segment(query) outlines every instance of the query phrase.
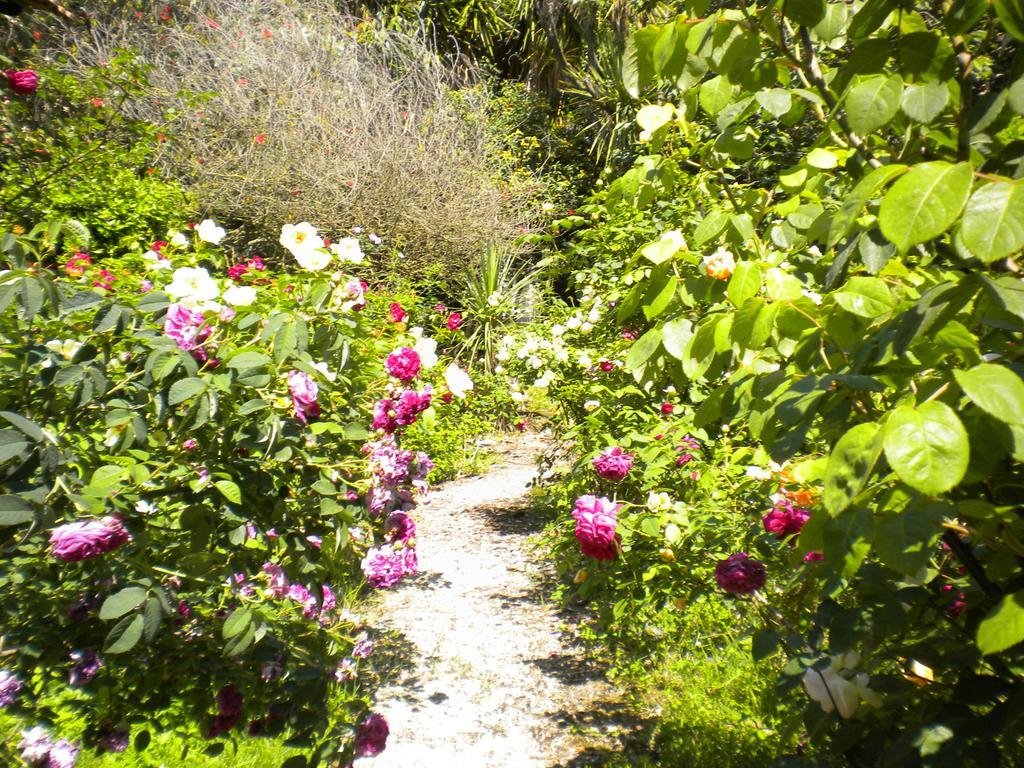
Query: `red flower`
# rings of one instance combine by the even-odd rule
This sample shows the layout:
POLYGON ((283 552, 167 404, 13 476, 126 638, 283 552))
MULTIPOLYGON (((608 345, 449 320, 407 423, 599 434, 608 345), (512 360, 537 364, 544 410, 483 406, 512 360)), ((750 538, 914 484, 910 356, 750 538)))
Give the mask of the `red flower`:
POLYGON ((169 244, 165 241, 154 241, 150 247, 151 250, 159 254, 162 252, 162 248, 166 247, 169 244))
POLYGON ((606 360, 602 360, 599 364, 600 369, 604 372, 609 372, 613 370, 615 366, 613 362, 606 360))
POLYGON ((266 139, 266 135, 261 133, 256 135, 255 140, 256 143, 261 145, 265 143, 266 139))
POLYGON ((115 278, 113 274, 108 269, 101 269, 97 275, 98 279, 92 282, 93 287, 100 287, 108 291, 112 291, 115 278))
POLYGON ((97 108, 100 108, 104 106, 104 101, 100 98, 96 97, 91 100, 91 105, 97 108))
POLYGON ((406 312, 398 302, 391 302, 388 312, 390 320, 395 323, 400 323, 405 321, 408 316, 406 312))
POLYGON ((665 414, 672 414, 674 410, 674 407, 672 403, 664 402, 660 407, 661 412, 665 414))
POLYGON ((19 95, 30 95, 35 93, 38 89, 39 78, 36 72, 30 69, 22 70, 17 70, 9 69, 5 71, 8 87, 15 93, 19 95))
POLYGON ((87 253, 80 252, 71 256, 65 264, 64 267, 67 274, 73 277, 79 277, 83 275, 87 265, 93 264, 91 258, 87 253))
POLYGON ((715 580, 722 589, 732 594, 746 595, 764 587, 766 580, 766 569, 764 564, 743 552, 731 554, 727 559, 718 562, 715 571, 715 580))
POLYGON ((462 318, 461 314, 457 312, 453 312, 448 316, 446 324, 448 329, 452 331, 458 330, 462 323, 462 318))

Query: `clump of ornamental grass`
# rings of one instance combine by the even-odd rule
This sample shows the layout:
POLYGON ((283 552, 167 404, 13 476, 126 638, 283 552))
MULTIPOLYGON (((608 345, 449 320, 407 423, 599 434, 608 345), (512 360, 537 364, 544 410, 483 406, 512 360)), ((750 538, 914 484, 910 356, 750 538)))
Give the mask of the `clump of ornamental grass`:
POLYGON ((149 68, 149 88, 145 98, 126 101, 122 109, 155 122, 173 115, 158 161, 183 181, 205 212, 231 224, 264 253, 273 253, 281 221, 310 221, 322 230, 338 233, 357 225, 384 238, 384 246, 371 265, 381 269, 399 263, 406 274, 448 273, 489 242, 506 240, 517 232, 523 218, 503 196, 489 169, 484 116, 486 97, 464 65, 455 70, 417 36, 372 27, 323 0, 197 0, 135 13, 93 2, 90 25, 70 24, 61 36, 71 68, 112 59, 118 49, 135 50, 149 68))

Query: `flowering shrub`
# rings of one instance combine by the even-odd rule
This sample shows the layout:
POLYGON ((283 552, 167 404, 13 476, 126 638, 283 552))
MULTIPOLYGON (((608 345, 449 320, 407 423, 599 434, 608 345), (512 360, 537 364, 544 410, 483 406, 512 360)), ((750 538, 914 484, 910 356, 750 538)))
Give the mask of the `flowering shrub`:
MULTIPOLYGON (((387 727, 366 713, 366 692, 358 668, 357 617, 345 606, 364 580, 358 564, 394 558, 404 576, 417 570, 412 512, 432 465, 426 454, 402 450, 389 434, 369 443, 373 402, 390 386, 382 364, 394 341, 371 334, 359 310, 365 305, 365 290, 330 250, 301 249, 300 273, 271 272, 255 255, 241 260, 217 247, 226 232, 208 219, 188 234, 174 232, 145 249, 93 261, 82 252, 60 254, 42 229, 1 241, 6 269, 0 277, 0 363, 6 372, 0 392, 0 607, 4 615, 0 672, 0 753, 35 764, 71 766, 79 749, 144 749, 151 731, 173 730, 196 739, 281 734, 332 760, 382 750, 387 727), (78 720, 55 716, 66 709, 78 720)), ((394 570, 367 568, 366 579, 377 588, 394 581, 394 570)), ((427 393, 400 415, 410 424, 431 396, 427 393)))

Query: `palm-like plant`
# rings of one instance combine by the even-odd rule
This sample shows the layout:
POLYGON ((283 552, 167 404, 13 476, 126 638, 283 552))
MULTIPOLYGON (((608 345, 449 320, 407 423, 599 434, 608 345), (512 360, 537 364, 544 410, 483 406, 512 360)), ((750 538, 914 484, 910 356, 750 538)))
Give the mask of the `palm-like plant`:
POLYGON ((503 327, 511 323, 527 319, 531 311, 533 297, 547 260, 534 263, 524 262, 520 254, 508 247, 491 246, 482 252, 478 263, 464 278, 459 300, 465 312, 465 338, 458 352, 469 358, 482 360, 487 373, 493 372, 498 335, 503 327))

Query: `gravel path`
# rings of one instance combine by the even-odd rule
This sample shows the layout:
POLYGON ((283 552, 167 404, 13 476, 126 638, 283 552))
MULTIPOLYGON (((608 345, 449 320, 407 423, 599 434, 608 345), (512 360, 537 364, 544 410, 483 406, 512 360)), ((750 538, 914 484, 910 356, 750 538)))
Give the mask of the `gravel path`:
POLYGON ((432 501, 417 512, 417 544, 422 573, 381 594, 376 628, 398 634, 408 643, 408 664, 391 684, 378 691, 376 710, 386 717, 392 727, 386 751, 376 758, 357 760, 359 768, 567 768, 601 763, 617 748, 608 745, 609 738, 622 734, 619 716, 624 708, 599 671, 587 665, 580 651, 569 646, 555 607, 544 602, 546 568, 530 550, 528 538, 540 529, 528 510, 528 485, 536 475, 535 460, 545 445, 535 436, 498 446, 502 459, 486 476, 450 482, 435 490, 432 501))

